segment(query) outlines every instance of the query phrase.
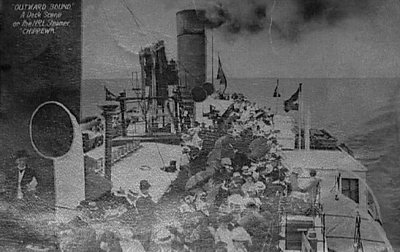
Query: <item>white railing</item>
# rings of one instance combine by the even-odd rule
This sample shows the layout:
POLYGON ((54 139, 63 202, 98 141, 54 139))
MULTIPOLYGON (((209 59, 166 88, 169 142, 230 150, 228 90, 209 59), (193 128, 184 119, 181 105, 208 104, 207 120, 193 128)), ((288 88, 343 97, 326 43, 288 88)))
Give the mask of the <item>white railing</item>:
POLYGON ((135 142, 130 142, 118 147, 118 148, 113 149, 112 154, 112 164, 113 164, 119 161, 125 157, 129 154, 134 152, 135 151, 140 147, 140 143, 137 141, 133 141, 135 142))
MULTIPOLYGON (((132 141, 134 142, 129 142, 124 145, 117 147, 118 148, 113 148, 111 156, 111 163, 114 164, 119 161, 123 159, 125 157, 139 149, 140 145, 140 141, 132 141)), ((100 158, 96 160, 97 162, 95 167, 91 168, 91 170, 98 174, 102 176, 104 176, 105 162, 103 157, 100 158)))

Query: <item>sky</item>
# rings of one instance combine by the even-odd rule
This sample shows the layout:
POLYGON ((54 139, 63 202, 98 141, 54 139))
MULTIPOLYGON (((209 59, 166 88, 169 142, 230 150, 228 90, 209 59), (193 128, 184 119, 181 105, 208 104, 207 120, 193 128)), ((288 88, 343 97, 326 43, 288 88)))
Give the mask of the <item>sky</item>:
POLYGON ((189 8, 205 9, 207 17, 212 24, 212 29, 207 29, 208 53, 208 77, 211 77, 211 32, 214 37, 215 63, 219 52, 226 76, 233 78, 241 77, 300 78, 341 78, 400 77, 400 1, 394 0, 219 0, 116 0, 112 1, 90 0, 83 0, 83 78, 129 78, 133 72, 140 71, 138 56, 139 49, 160 39, 166 42, 167 57, 176 59, 176 11, 189 8))

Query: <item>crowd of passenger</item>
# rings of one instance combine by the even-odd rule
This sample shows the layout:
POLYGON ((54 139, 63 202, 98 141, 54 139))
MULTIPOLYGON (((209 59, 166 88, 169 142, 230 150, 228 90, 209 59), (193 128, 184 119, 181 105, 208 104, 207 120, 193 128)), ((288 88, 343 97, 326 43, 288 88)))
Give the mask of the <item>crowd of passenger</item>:
MULTIPOLYGON (((140 181, 140 193, 131 198, 127 207, 121 213, 134 215, 132 221, 119 222, 121 230, 107 230, 100 236, 93 238, 96 246, 103 251, 160 251, 178 251, 183 252, 206 251, 233 252, 256 251, 279 251, 277 247, 279 218, 281 200, 296 195, 296 202, 310 204, 315 202, 315 192, 316 182, 301 188, 297 182, 297 172, 289 171, 283 164, 283 153, 277 139, 277 133, 274 128, 274 116, 269 109, 259 107, 240 94, 232 95, 233 103, 222 117, 218 118, 220 125, 209 130, 197 122, 182 135, 182 156, 180 162, 180 172, 187 173, 188 178, 184 186, 184 191, 178 195, 180 201, 169 223, 161 223, 157 216, 160 206, 153 201, 149 193, 150 184, 146 180, 140 181), (207 149, 210 144, 201 137, 215 129, 223 132, 218 139, 213 139, 212 148, 207 149), (125 237, 121 231, 126 223, 129 227, 125 237), (201 153, 207 153, 206 159, 201 159, 201 153), (200 166, 200 172, 193 167, 200 166)), ((291 203, 291 210, 302 208, 291 203)), ((310 175, 315 178, 315 170, 310 175)))
MULTIPOLYGON (((279 209, 272 209, 269 199, 278 197, 287 197, 293 190, 301 194, 306 194, 316 186, 312 184, 305 189, 298 186, 296 174, 288 171, 282 163, 282 154, 273 125, 273 115, 269 109, 259 107, 240 94, 232 95, 234 102, 225 115, 223 126, 226 134, 216 140, 214 147, 209 153, 203 170, 194 174, 189 164, 186 169, 190 177, 186 184, 186 193, 181 200, 180 212, 181 226, 172 234, 175 238, 174 244, 181 244, 173 251, 272 251, 277 248, 272 245, 273 234, 271 230, 274 226, 273 212, 279 209)), ((199 136, 202 129, 197 122, 183 137, 183 154, 186 158, 187 162, 195 160, 197 156, 189 154, 202 152, 202 140, 199 136)), ((303 201, 313 201, 308 197, 303 197, 303 201)))

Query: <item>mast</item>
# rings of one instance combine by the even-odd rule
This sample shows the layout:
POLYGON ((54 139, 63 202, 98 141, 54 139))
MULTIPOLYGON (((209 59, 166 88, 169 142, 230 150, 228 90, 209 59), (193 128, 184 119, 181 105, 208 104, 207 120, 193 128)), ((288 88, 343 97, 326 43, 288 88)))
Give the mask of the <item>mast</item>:
MULTIPOLYGON (((278 114, 278 107, 279 95, 280 97, 279 93, 279 90, 278 91, 277 96, 275 98, 275 114, 278 114)), ((277 80, 277 88, 279 89, 279 78, 277 80)))
POLYGON ((214 42, 213 35, 213 30, 211 30, 211 39, 212 39, 211 43, 211 47, 212 63, 211 61, 212 65, 212 70, 211 68, 212 75, 211 73, 212 77, 211 77, 212 79, 212 84, 214 87, 214 59, 213 55, 214 51, 214 47, 213 42, 214 44, 213 40, 214 42))
POLYGON ((298 120, 298 149, 301 150, 301 145, 302 139, 301 134, 302 126, 302 83, 300 83, 299 86, 299 97, 298 120))
POLYGON ((306 114, 305 121, 305 131, 304 135, 305 141, 305 150, 308 151, 310 150, 310 137, 311 119, 311 114, 310 110, 309 105, 305 105, 306 114))
POLYGON ((304 135, 303 135, 301 143, 303 142, 303 137, 305 140, 305 124, 304 126, 305 120, 305 116, 304 101, 303 92, 303 88, 301 88, 300 99, 300 107, 301 123, 301 127, 302 127, 304 131, 304 135))
MULTIPOLYGON (((217 78, 218 80, 219 76, 220 69, 222 66, 220 63, 220 59, 219 50, 218 52, 218 69, 217 78)), ((219 85, 219 91, 221 91, 221 80, 218 82, 220 82, 219 85)))

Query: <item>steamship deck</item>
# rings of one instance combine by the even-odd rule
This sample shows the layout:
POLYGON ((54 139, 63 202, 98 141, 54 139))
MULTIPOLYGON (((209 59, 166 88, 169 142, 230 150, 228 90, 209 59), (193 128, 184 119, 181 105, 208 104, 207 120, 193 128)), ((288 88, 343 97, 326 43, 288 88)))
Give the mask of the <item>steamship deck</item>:
POLYGON ((168 189, 172 181, 176 179, 178 175, 178 171, 171 173, 163 171, 160 168, 164 167, 169 165, 170 161, 177 161, 179 166, 179 158, 181 151, 181 147, 176 145, 144 142, 139 150, 128 157, 113 165, 112 170, 112 178, 111 178, 113 186, 112 191, 119 191, 121 188, 126 191, 130 190, 139 194, 139 182, 144 179, 148 180, 152 186, 150 189, 150 194, 156 203, 168 189))

